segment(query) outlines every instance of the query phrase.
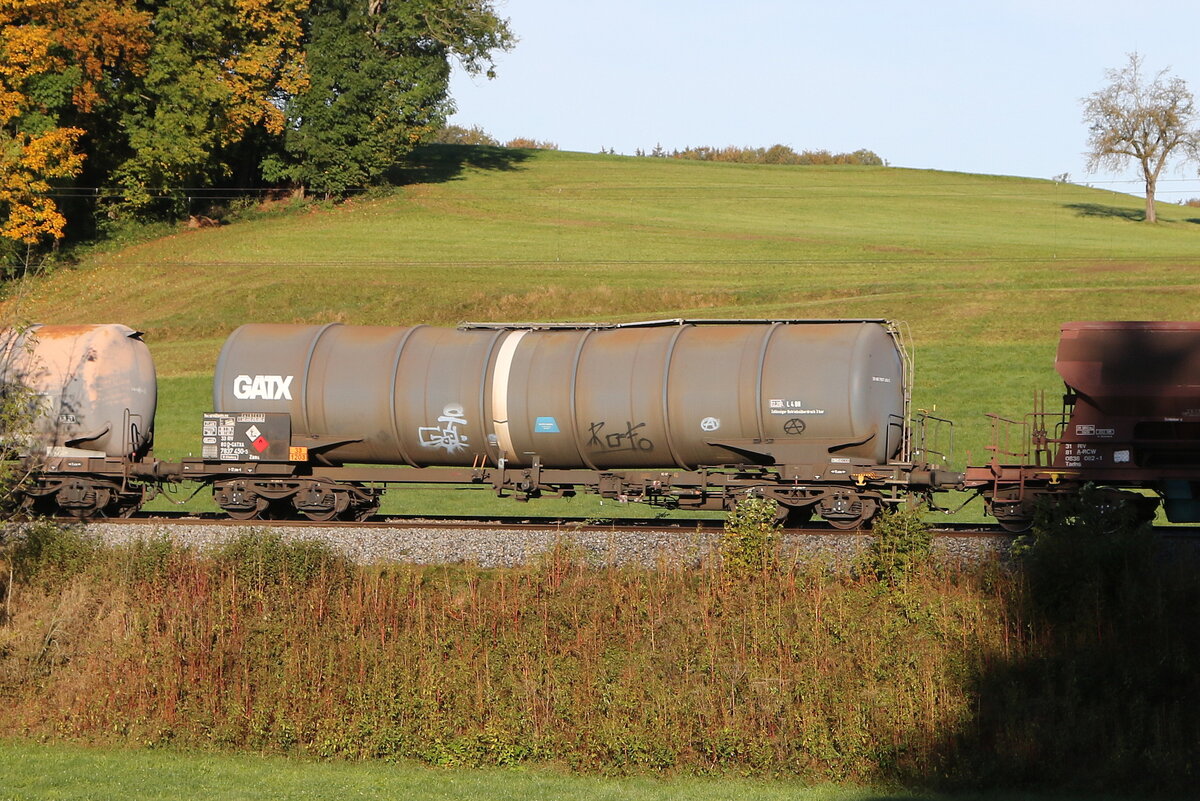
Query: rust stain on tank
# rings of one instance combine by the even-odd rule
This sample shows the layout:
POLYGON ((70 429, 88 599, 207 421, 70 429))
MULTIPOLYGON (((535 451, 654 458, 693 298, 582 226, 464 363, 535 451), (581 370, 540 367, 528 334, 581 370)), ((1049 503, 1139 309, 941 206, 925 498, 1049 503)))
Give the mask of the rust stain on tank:
MULTIPOLYGON (((33 327, 23 332, 8 332, 8 344, 0 350, 3 370, 56 408, 46 409, 36 425, 46 445, 64 446, 78 435, 106 431, 114 432, 106 439, 97 439, 92 446, 111 455, 120 455, 126 448, 123 420, 127 415, 140 421, 143 434, 152 431, 156 397, 153 363, 148 350, 136 331, 123 325, 50 325, 33 327)), ((147 436, 140 436, 132 445, 135 450, 148 442, 147 436)))
POLYGON ((96 329, 96 325, 84 325, 49 325, 41 326, 31 329, 30 333, 40 340, 65 339, 71 339, 87 335, 96 329))

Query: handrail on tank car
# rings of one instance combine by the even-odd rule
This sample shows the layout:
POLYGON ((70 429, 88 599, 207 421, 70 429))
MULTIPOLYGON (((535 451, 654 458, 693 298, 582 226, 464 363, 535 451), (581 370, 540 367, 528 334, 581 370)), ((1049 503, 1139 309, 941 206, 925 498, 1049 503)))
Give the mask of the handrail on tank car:
POLYGON ((592 323, 564 322, 556 323, 527 322, 509 323, 477 322, 461 322, 455 327, 460 330, 482 329, 503 330, 572 330, 641 328, 698 325, 703 325, 794 324, 816 324, 874 323, 891 327, 895 323, 884 318, 838 318, 816 319, 781 318, 754 318, 738 319, 716 318, 671 318, 658 320, 617 323, 600 322, 592 323))
POLYGON ((915 373, 915 360, 911 346, 911 332, 906 322, 886 320, 865 320, 862 322, 878 322, 883 324, 895 343, 902 362, 903 399, 901 443, 900 456, 902 462, 912 462, 912 390, 915 373))
POLYGON ((929 457, 934 456, 941 464, 948 465, 952 463, 954 456, 955 444, 954 440, 955 430, 953 421, 947 418, 939 417, 923 409, 918 411, 914 420, 914 434, 915 446, 913 452, 914 457, 920 455, 922 463, 928 465, 933 463, 929 457), (944 427, 948 432, 948 443, 943 450, 941 433, 944 427), (932 437, 929 433, 932 428, 933 432, 932 437))
POLYGON ((123 453, 128 454, 134 453, 135 432, 134 431, 135 425, 132 420, 131 410, 127 407, 123 410, 122 429, 122 440, 121 445, 123 453))
POLYGON ((1053 465, 1053 455, 1050 446, 1052 441, 1047 433, 1046 420, 1054 415, 1045 411, 1045 395, 1043 391, 1035 391, 1034 396, 1034 410, 1026 416, 1030 421, 1030 445, 1033 457, 1033 464, 1039 467, 1053 465))

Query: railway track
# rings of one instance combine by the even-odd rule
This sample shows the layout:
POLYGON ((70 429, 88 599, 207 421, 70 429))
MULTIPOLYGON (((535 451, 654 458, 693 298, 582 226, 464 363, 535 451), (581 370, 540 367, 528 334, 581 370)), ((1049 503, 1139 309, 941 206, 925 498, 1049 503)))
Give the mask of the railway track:
MULTIPOLYGON (((510 529, 554 531, 603 532, 644 532, 673 533, 718 532, 723 530, 724 521, 720 519, 623 519, 589 520, 531 516, 516 518, 498 518, 494 516, 446 515, 401 516, 379 515, 364 521, 317 521, 288 519, 272 520, 236 520, 213 513, 157 512, 151 515, 144 514, 126 518, 101 518, 89 522, 120 526, 188 525, 238 528, 319 529, 485 529, 499 531, 510 529)), ((1012 538, 1016 536, 997 527, 968 523, 949 522, 936 524, 932 529, 933 537, 1003 537, 1012 538)), ((854 536, 870 534, 869 530, 841 530, 820 521, 802 527, 782 529, 785 535, 803 535, 854 536)), ((76 518, 56 518, 61 523, 80 523, 76 518)), ((1161 532, 1170 532, 1172 527, 1164 527, 1161 532)))
MULTIPOLYGON (((305 529, 310 528, 372 530, 406 529, 481 530, 502 531, 512 529, 564 532, 643 532, 669 533, 720 532, 725 522, 716 518, 684 519, 639 519, 635 518, 589 519, 566 519, 542 516, 499 518, 495 516, 449 515, 377 515, 365 521, 319 521, 288 519, 236 520, 217 513, 156 512, 124 518, 101 518, 83 522, 132 527, 176 524, 180 525, 243 528, 305 529)), ((1001 528, 977 523, 945 521, 932 525, 931 532, 934 538, 958 537, 1015 538, 1019 536, 1001 528)), ((818 521, 802 527, 791 527, 780 530, 787 535, 820 536, 869 536, 870 530, 843 530, 818 521)), ((1200 541, 1200 526, 1164 525, 1152 527, 1153 534, 1164 539, 1200 541)), ((56 521, 65 524, 74 524, 82 521, 69 517, 58 517, 56 521)))
MULTIPOLYGON (((291 519, 270 519, 236 520, 217 513, 168 512, 140 513, 131 517, 100 518, 84 521, 70 517, 55 517, 56 522, 67 524, 87 522, 129 526, 178 523, 193 525, 220 525, 265 528, 311 527, 330 528, 354 528, 489 527, 501 530, 510 527, 607 531, 618 530, 641 531, 649 530, 670 531, 721 531, 725 522, 719 518, 670 519, 611 518, 607 519, 567 519, 543 516, 499 517, 492 515, 377 515, 365 521, 318 521, 291 519)), ((997 526, 977 523, 948 521, 934 524, 930 528, 934 536, 1017 536, 997 526)), ((818 520, 803 527, 790 527, 782 530, 787 533, 814 535, 843 535, 870 534, 869 530, 841 530, 818 520)), ((1200 526, 1178 525, 1164 525, 1151 528, 1154 534, 1165 537, 1188 538, 1200 537, 1200 526)))
MULTIPOLYGON (((261 528, 402 529, 440 528, 445 529, 473 529, 486 528, 499 531, 514 528, 554 531, 628 532, 653 531, 665 533, 723 530, 723 521, 717 519, 663 520, 617 519, 602 521, 543 517, 497 518, 493 516, 437 515, 409 516, 377 516, 366 521, 236 520, 215 514, 199 514, 166 512, 125 518, 102 518, 90 522, 117 525, 139 526, 177 523, 191 525, 261 528)), ((945 522, 931 526, 933 537, 1002 537, 1014 539, 1018 536, 997 526, 988 526, 975 523, 945 522)), ((852 536, 870 534, 869 530, 841 530, 820 522, 803 527, 781 529, 785 534, 804 535, 852 536)), ((1158 538, 1200 541, 1200 526, 1154 526, 1152 531, 1158 538)), ((72 524, 81 522, 74 518, 55 518, 60 523, 72 524)))

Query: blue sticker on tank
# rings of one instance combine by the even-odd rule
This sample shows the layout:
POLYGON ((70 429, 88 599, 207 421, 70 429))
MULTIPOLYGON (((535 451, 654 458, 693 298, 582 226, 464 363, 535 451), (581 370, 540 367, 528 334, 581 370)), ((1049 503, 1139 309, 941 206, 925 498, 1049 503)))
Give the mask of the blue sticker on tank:
POLYGON ((535 421, 534 431, 538 433, 560 433, 555 417, 537 417, 535 421))

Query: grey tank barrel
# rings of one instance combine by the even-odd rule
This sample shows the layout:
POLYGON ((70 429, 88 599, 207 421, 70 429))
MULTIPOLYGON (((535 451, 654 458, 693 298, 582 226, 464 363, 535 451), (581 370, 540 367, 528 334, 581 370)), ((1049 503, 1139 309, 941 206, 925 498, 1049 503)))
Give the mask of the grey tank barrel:
POLYGON ((6 329, 0 332, 0 383, 23 386, 28 390, 32 423, 27 450, 38 456, 101 456, 118 457, 144 455, 151 447, 156 407, 156 375, 152 357, 140 333, 126 326, 112 325, 36 325, 24 330, 6 329))
POLYGON ((287 412, 292 416, 293 441, 328 463, 406 464, 415 466, 540 465, 549 468, 634 469, 827 460, 830 453, 882 464, 902 453, 906 431, 906 360, 894 327, 882 320, 672 321, 612 325, 576 324, 468 324, 457 328, 255 324, 240 326, 225 342, 214 374, 214 409, 219 412, 287 412))

